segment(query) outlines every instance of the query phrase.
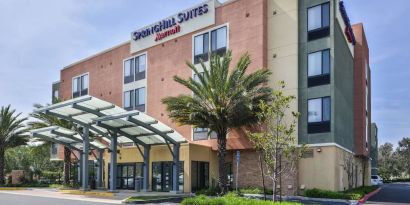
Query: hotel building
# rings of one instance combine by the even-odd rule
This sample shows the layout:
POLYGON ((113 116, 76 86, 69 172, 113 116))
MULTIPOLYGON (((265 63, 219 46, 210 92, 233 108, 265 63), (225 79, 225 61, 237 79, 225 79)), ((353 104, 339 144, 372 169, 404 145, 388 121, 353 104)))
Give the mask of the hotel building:
MULTIPOLYGON (((180 126, 172 122, 161 99, 182 94, 190 94, 189 90, 172 80, 175 74, 183 78, 195 77, 185 63, 190 61, 197 65, 200 59, 208 61, 208 52, 224 53, 230 49, 235 63, 243 53, 249 52, 252 61, 248 71, 266 68, 272 70, 271 85, 276 90, 276 83, 283 80, 286 84, 285 94, 297 96, 297 100, 292 103, 290 109, 301 113, 296 132, 299 144, 309 145, 297 167, 297 172, 284 178, 280 187, 285 194, 300 194, 304 189, 317 188, 333 190, 343 190, 348 188, 348 178, 343 165, 347 156, 354 156, 353 177, 353 187, 370 184, 370 159, 369 155, 371 111, 369 53, 363 24, 351 25, 342 0, 233 0, 222 3, 212 0, 192 7, 153 24, 131 32, 130 40, 62 68, 59 82, 53 84, 53 96, 64 101, 81 96, 90 95, 112 103, 127 110, 138 110, 171 127, 187 140, 180 147, 180 162, 179 189, 187 193, 217 185, 217 143, 213 135, 208 136, 207 129, 180 126)), ((227 146, 228 154, 226 159, 228 170, 228 178, 232 183, 238 175, 238 187, 261 187, 262 183, 257 152, 252 147, 244 132, 238 129, 229 131, 227 146), (240 154, 239 173, 236 173, 237 150, 240 154)), ((149 191, 171 191, 172 157, 165 144, 151 147, 149 182, 149 191)), ((135 189, 134 179, 142 175, 142 159, 134 143, 119 144, 117 184, 117 189, 135 189)), ((104 155, 104 183, 108 188, 108 164, 110 156, 107 151, 104 155)), ((52 150, 61 154, 60 147, 52 150)), ((267 179, 267 187, 272 187, 267 179)))

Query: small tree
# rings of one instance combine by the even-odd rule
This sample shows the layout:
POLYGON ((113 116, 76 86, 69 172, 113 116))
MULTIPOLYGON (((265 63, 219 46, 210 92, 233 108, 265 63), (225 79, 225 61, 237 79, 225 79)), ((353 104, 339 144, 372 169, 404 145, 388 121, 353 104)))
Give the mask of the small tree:
POLYGON ((343 162, 342 166, 347 176, 348 182, 348 188, 349 190, 353 188, 354 180, 354 169, 356 165, 354 160, 354 156, 351 154, 347 153, 343 153, 343 158, 342 156, 343 162))
POLYGON ((263 162, 264 162, 268 172, 267 175, 272 180, 274 193, 273 198, 274 202, 276 198, 275 192, 280 176, 288 175, 295 172, 297 163, 305 146, 298 147, 297 142, 297 138, 294 134, 299 113, 290 111, 290 103, 297 98, 291 95, 289 96, 284 95, 283 90, 285 86, 284 82, 281 80, 280 85, 282 89, 273 91, 273 99, 271 103, 268 103, 261 101, 259 105, 261 111, 258 116, 260 122, 256 125, 256 129, 260 132, 249 132, 249 140, 253 143, 255 148, 261 153, 263 162), (282 160, 284 165, 280 166, 282 160))
POLYGON ((16 114, 15 110, 12 110, 10 105, 5 107, 1 107, 0 112, 0 185, 3 185, 5 181, 4 179, 5 157, 5 153, 6 149, 26 144, 27 140, 23 135, 24 129, 24 123, 27 118, 20 118, 21 113, 16 114))

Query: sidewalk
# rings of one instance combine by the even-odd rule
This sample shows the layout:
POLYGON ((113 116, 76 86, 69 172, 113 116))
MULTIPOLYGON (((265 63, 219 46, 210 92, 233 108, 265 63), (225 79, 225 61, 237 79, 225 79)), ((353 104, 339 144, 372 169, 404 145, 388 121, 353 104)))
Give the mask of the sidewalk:
POLYGON ((0 191, 0 193, 4 193, 18 195, 32 196, 50 198, 64 199, 71 200, 83 201, 94 202, 104 203, 115 204, 120 204, 122 203, 122 199, 115 197, 107 198, 109 197, 103 197, 105 198, 99 197, 86 195, 66 194, 62 192, 60 192, 56 189, 42 188, 30 188, 32 189, 20 190, 16 191, 10 190, 4 191, 0 191))

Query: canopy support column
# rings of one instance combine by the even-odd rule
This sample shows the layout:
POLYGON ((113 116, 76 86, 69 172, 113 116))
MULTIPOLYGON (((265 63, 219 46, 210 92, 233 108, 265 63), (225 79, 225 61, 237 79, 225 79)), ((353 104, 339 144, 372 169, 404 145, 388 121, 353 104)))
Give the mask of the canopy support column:
POLYGON ((149 163, 150 151, 150 147, 151 146, 148 145, 144 146, 144 154, 143 159, 144 157, 143 174, 143 187, 142 192, 148 192, 149 190, 149 168, 150 164, 149 163))
POLYGON ((82 161, 83 155, 81 151, 80 150, 79 154, 77 166, 78 170, 77 177, 78 183, 81 183, 82 179, 82 170, 83 172, 82 165, 83 167, 82 163, 83 159, 82 161))
POLYGON ((117 168, 117 133, 113 133, 111 137, 111 142, 110 147, 111 151, 110 166, 110 184, 109 191, 111 192, 115 192, 116 190, 116 186, 117 168))
POLYGON ((82 155, 83 157, 82 163, 83 167, 81 168, 83 169, 82 174, 82 189, 83 191, 87 191, 89 190, 88 186, 89 170, 88 160, 89 152, 89 131, 88 127, 83 127, 83 151, 82 155))
POLYGON ((172 179, 173 187, 172 192, 174 193, 178 193, 179 191, 179 156, 179 150, 180 146, 178 143, 173 145, 173 173, 172 171, 173 177, 173 181, 172 179))
POLYGON ((103 161, 103 156, 104 150, 102 149, 100 149, 98 153, 98 163, 97 180, 97 187, 98 189, 102 189, 104 188, 103 181, 103 170, 104 166, 103 161))

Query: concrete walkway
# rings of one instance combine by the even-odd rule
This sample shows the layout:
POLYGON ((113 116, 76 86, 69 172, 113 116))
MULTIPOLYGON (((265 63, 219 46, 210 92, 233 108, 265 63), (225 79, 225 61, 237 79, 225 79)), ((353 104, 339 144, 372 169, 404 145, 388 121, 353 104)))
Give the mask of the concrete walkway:
POLYGON ((79 195, 65 194, 60 192, 56 189, 48 189, 44 188, 38 189, 34 188, 32 189, 23 190, 9 191, 0 191, 0 194, 18 195, 23 196, 41 197, 46 198, 61 199, 68 200, 81 201, 92 202, 110 204, 121 204, 122 200, 117 198, 111 197, 112 198, 104 197, 106 198, 91 196, 79 195))

